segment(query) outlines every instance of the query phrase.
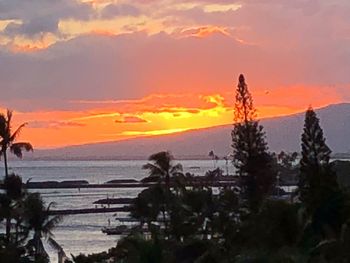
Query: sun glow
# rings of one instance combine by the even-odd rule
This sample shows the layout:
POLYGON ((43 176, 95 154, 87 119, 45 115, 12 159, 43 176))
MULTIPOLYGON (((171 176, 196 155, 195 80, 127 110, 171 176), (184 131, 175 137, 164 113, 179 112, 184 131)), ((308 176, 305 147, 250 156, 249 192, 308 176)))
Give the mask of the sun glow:
MULTIPOLYGON (((31 142, 38 148, 56 147, 69 145, 128 139, 143 136, 156 136, 183 132, 193 129, 201 129, 220 125, 233 124, 233 92, 219 94, 156 94, 133 100, 74 101, 70 103, 84 107, 79 111, 47 111, 25 112, 15 112, 17 125, 23 122, 29 122, 28 127, 24 129, 22 138, 31 142)), ((253 95, 258 103, 257 110, 258 118, 265 118, 286 115, 301 112, 306 108, 302 105, 296 106, 271 105, 271 100, 266 98, 267 94, 263 91, 257 91, 253 95)), ((276 95, 272 92, 268 95, 279 96, 276 90, 276 95)), ((338 102, 335 96, 332 102, 338 102)), ((315 94, 311 90, 309 94, 315 94)), ((324 106, 321 104, 313 106, 324 106)))
POLYGON ((122 133, 123 135, 132 136, 153 136, 170 134, 175 133, 183 132, 190 129, 167 129, 163 130, 159 130, 143 131, 126 131, 122 133))

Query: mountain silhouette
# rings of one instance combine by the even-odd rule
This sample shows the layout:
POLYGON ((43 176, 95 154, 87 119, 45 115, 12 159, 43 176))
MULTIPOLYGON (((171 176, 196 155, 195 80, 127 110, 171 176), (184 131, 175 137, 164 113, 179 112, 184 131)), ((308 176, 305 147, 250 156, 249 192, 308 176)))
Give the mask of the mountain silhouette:
MULTIPOLYGON (((224 125, 204 129, 192 130, 175 134, 138 138, 125 140, 72 146, 61 148, 46 150, 38 150, 29 158, 40 159, 145 159, 151 154, 159 151, 168 150, 172 152, 175 157, 188 159, 195 158, 208 158, 208 153, 212 150, 220 157, 226 156, 231 153, 231 135, 232 125, 224 125)), ((331 105, 316 110, 328 144, 334 153, 350 153, 350 103, 344 103, 331 105)), ((300 140, 302 132, 304 119, 304 112, 296 114, 280 117, 264 119, 260 121, 265 130, 270 151, 274 151, 278 152, 282 150, 289 152, 296 151, 300 151, 300 140)))

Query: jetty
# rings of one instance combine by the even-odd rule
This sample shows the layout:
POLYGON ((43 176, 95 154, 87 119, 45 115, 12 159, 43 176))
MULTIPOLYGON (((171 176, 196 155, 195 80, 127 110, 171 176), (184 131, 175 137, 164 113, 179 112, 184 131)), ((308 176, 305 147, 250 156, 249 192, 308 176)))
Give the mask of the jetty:
POLYGON ((93 204, 105 204, 109 205, 120 204, 130 204, 136 199, 134 198, 107 198, 103 199, 100 199, 94 202, 93 204))
MULTIPOLYGON (((132 179, 118 179, 99 184, 92 184, 85 180, 52 181, 34 182, 29 181, 23 184, 24 188, 29 189, 78 189, 78 190, 86 188, 104 189, 117 188, 140 188, 140 189, 154 186, 158 184, 157 178, 146 177, 139 181, 132 179)), ((98 200, 92 203, 96 206, 94 208, 72 209, 53 210, 49 211, 49 215, 66 215, 89 214, 107 213, 130 212, 130 206, 134 200, 134 198, 110 198, 106 198, 98 200), (116 207, 111 207, 111 205, 120 205, 116 207), (101 205, 103 207, 97 207, 97 205, 101 205)), ((192 177, 188 177, 182 178, 181 184, 186 187, 232 187, 237 186, 237 177, 233 176, 220 176, 216 177, 200 176, 196 176, 192 177)), ((295 186, 295 182, 283 182, 279 187, 284 187, 295 186)), ((177 182, 170 180, 170 186, 173 187, 177 186, 177 182)), ((289 190, 286 192, 279 188, 277 195, 284 193, 287 194, 289 190)), ((0 183, 0 189, 4 189, 3 183, 0 183)))
MULTIPOLYGON (((29 182, 23 184, 24 188, 29 189, 82 189, 91 188, 100 189, 123 188, 147 188, 159 184, 153 180, 149 180, 142 179, 141 181, 131 180, 127 182, 127 180, 120 180, 120 182, 115 182, 119 180, 114 180, 109 182, 96 184, 94 183, 92 184, 88 182, 83 180, 73 181, 64 181, 60 182, 56 181, 29 182)), ((219 187, 224 187, 237 186, 237 177, 231 176, 225 176, 218 178, 209 179, 203 176, 199 176, 190 179, 186 179, 181 183, 187 187, 198 187, 202 186, 219 187)), ((297 182, 284 182, 279 185, 280 187, 295 186, 297 182)), ((172 187, 176 186, 176 182, 170 182, 170 186, 172 187)), ((5 189, 3 184, 1 181, 0 185, 0 189, 5 189)))
MULTIPOLYGON (((36 182, 28 181, 22 185, 27 189, 73 189, 96 188, 104 189, 117 188, 147 188, 151 186, 155 185, 159 182, 153 178, 147 177, 139 181, 132 179, 124 179, 114 180, 104 183, 97 184, 92 182, 92 184, 87 181, 83 180, 60 181, 48 181, 36 182)), ((184 186, 191 186, 195 187, 202 186, 222 187, 229 186, 235 186, 237 178, 233 176, 224 176, 217 178, 210 178, 203 176, 197 176, 190 178, 184 178, 183 182, 182 182, 184 186)), ((176 181, 171 181, 169 186, 176 186, 176 181)), ((2 183, 0 183, 0 189, 3 189, 4 187, 2 183)))
POLYGON ((68 215, 87 214, 91 214, 106 213, 110 213, 115 212, 113 213, 120 212, 130 212, 130 207, 128 206, 124 206, 122 207, 116 207, 110 208, 106 207, 100 208, 94 208, 78 209, 74 209, 54 210, 50 210, 49 213, 51 215, 68 215))

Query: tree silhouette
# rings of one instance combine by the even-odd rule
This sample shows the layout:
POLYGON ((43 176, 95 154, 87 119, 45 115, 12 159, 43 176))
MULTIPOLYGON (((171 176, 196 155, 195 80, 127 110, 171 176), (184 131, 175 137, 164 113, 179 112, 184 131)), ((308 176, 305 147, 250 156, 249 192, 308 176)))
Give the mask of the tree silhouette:
POLYGON ((0 113, 0 140, 1 138, 0 145, 1 149, 0 150, 0 158, 3 154, 4 159, 5 173, 5 178, 9 177, 8 176, 8 172, 7 151, 9 149, 16 156, 21 159, 23 150, 28 151, 33 151, 33 148, 31 144, 27 142, 15 142, 19 135, 21 131, 26 125, 26 123, 21 124, 13 133, 12 130, 12 119, 13 113, 8 109, 6 115, 0 113))
POLYGON ((0 194, 0 218, 6 218, 6 246, 10 246, 10 243, 17 244, 19 240, 20 236, 26 237, 26 231, 20 231, 22 218, 18 215, 22 205, 22 200, 25 195, 25 190, 23 189, 22 178, 14 174, 10 174, 9 176, 5 178, 4 183, 4 193, 0 194), (15 226, 16 230, 14 237, 15 238, 11 238, 11 222, 12 218, 16 222, 15 226))
POLYGON ((159 182, 165 182, 165 184, 167 191, 170 191, 170 178, 178 175, 183 172, 182 171, 182 165, 180 164, 173 164, 174 157, 168 152, 163 151, 163 152, 156 153, 150 156, 149 159, 150 162, 144 165, 143 168, 144 169, 148 170, 151 177, 155 177, 158 178, 159 182))
POLYGON ((157 221, 158 215, 160 214, 164 199, 164 189, 159 186, 161 185, 155 185, 144 190, 140 193, 138 195, 134 200, 131 206, 131 216, 139 220, 142 227, 143 223, 147 223, 148 229, 151 230, 151 224, 153 221, 157 221))
POLYGON ((154 154, 149 157, 150 162, 144 165, 143 169, 149 170, 150 177, 154 177, 158 178, 159 185, 165 181, 165 191, 163 191, 163 198, 161 208, 165 229, 166 234, 168 230, 168 224, 166 214, 169 209, 169 205, 171 197, 170 180, 171 176, 174 178, 182 173, 182 164, 173 164, 174 157, 168 152, 164 151, 160 152, 154 154))
MULTIPOLYGON (((26 124, 26 123, 20 125, 13 133, 11 125, 12 119, 12 111, 8 110, 6 116, 4 114, 0 114, 0 158, 3 154, 4 159, 5 175, 5 181, 9 177, 8 170, 7 151, 9 148, 11 152, 21 159, 22 155, 22 150, 31 151, 34 149, 30 143, 22 142, 15 142, 21 131, 26 124)), ((6 230, 7 242, 9 242, 10 234, 10 229, 11 219, 8 217, 6 220, 6 230)))
POLYGON ((219 159, 219 157, 215 154, 213 150, 211 150, 208 155, 213 161, 213 166, 215 170, 216 166, 216 165, 219 159))
POLYGON ((306 111, 304 128, 302 136, 302 157, 300 161, 300 171, 298 183, 298 194, 300 200, 306 208, 306 216, 311 219, 308 225, 309 232, 315 236, 316 243, 314 245, 327 239, 332 239, 339 235, 344 221, 342 214, 344 209, 344 197, 338 186, 336 175, 330 163, 330 157, 331 151, 326 142, 316 114, 311 107, 306 111))
POLYGON ((28 247, 34 249, 35 262, 45 262, 48 257, 43 245, 42 241, 42 237, 46 238, 48 242, 54 249, 58 250, 62 249, 58 245, 58 244, 53 238, 54 236, 52 230, 61 222, 62 218, 61 216, 50 216, 49 211, 53 203, 51 203, 46 207, 44 202, 41 197, 39 193, 33 193, 28 195, 24 202, 24 216, 27 223, 27 228, 33 231, 33 235, 32 239, 28 241, 28 247))
POLYGON ((335 174, 332 170, 330 162, 330 157, 331 151, 326 142, 316 114, 311 107, 306 111, 305 118, 304 128, 302 136, 302 157, 300 161, 300 174, 298 184, 299 197, 309 210, 312 210, 319 206, 323 201, 329 199, 332 194, 339 189, 335 174))
POLYGON ((263 128, 255 118, 256 116, 256 111, 253 105, 253 100, 246 83, 243 75, 239 75, 239 82, 236 91, 234 121, 235 121, 232 133, 233 161, 238 175, 240 178, 240 182, 241 192, 244 198, 248 200, 248 204, 252 210, 256 210, 265 196, 271 192, 275 177, 272 167, 272 156, 267 153, 268 149, 263 128))

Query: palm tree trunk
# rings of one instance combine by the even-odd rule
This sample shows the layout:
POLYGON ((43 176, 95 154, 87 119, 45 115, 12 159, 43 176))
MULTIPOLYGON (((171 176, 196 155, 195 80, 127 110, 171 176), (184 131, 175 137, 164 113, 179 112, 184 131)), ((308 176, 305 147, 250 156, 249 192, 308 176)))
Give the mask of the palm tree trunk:
POLYGON ((11 219, 12 218, 8 217, 6 219, 6 243, 9 244, 10 242, 11 225, 11 219))
POLYGON ((162 212, 163 221, 164 225, 164 233, 167 238, 168 236, 168 226, 166 217, 165 213, 166 209, 167 208, 163 207, 162 212))
POLYGON ((8 170, 7 155, 7 150, 6 148, 3 152, 4 160, 5 174, 5 179, 9 178, 8 177, 8 170))
POLYGON ((19 234, 19 223, 17 220, 15 227, 15 244, 17 245, 19 234))
POLYGON ((35 231, 33 239, 34 240, 35 254, 34 253, 35 262, 38 262, 42 255, 43 247, 42 241, 41 240, 41 236, 40 232, 36 231, 35 231))
MULTIPOLYGON (((8 245, 10 242, 11 223, 11 219, 9 214, 6 219, 6 241, 8 245)), ((6 148, 3 152, 4 159, 5 175, 5 181, 8 177, 8 173, 7 156, 7 152, 6 154, 7 149, 6 148)))
MULTIPOLYGON (((166 210, 169 213, 169 201, 171 193, 170 184, 170 176, 168 171, 167 171, 165 179, 166 181, 166 192, 165 201, 165 205, 163 213, 163 217, 165 230, 165 235, 168 239, 169 238, 168 233, 168 224, 167 219, 165 213, 166 210)), ((169 216, 169 214, 167 215, 169 216)))

